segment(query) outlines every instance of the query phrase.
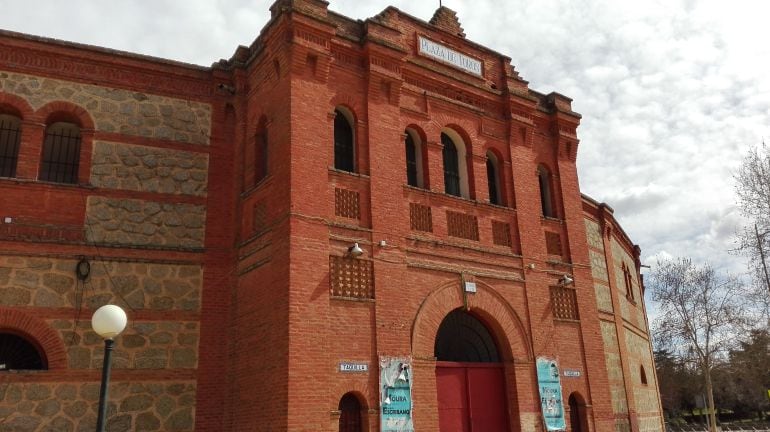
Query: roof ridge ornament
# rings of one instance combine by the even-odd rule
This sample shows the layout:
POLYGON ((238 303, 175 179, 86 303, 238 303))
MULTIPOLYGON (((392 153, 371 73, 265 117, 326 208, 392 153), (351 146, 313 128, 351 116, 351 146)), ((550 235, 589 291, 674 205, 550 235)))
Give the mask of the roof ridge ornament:
POLYGON ((436 11, 430 21, 430 24, 450 33, 464 38, 466 36, 455 11, 442 5, 440 0, 440 6, 436 11))

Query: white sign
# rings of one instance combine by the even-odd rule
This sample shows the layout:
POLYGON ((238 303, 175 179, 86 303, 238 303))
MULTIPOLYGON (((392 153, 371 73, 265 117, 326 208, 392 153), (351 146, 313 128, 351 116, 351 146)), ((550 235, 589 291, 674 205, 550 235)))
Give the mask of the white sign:
POLYGON ((344 362, 339 362, 339 368, 340 372, 368 372, 368 363, 344 362))
POLYGON ((447 47, 420 36, 419 38, 419 53, 450 64, 467 72, 480 76, 482 75, 482 65, 481 61, 472 58, 447 47))
POLYGON ((581 376, 581 372, 578 370, 568 369, 564 369, 563 371, 563 375, 566 377, 579 377, 581 376))
POLYGON ((466 292, 475 293, 477 292, 477 290, 475 282, 466 282, 468 281, 464 282, 466 292))

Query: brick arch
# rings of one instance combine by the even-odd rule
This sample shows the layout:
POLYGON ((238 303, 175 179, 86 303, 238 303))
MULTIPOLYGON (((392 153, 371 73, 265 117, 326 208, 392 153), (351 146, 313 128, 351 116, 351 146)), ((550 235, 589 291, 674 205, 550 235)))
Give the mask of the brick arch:
MULTIPOLYGON (((367 410, 378 405, 379 403, 379 397, 375 398, 376 394, 374 396, 368 387, 368 382, 359 382, 341 381, 343 382, 338 382, 333 391, 332 403, 334 406, 331 410, 336 410, 339 402, 345 394, 353 394, 358 400, 364 410, 367 410)), ((371 370, 370 373, 374 373, 371 370)))
POLYGON ((6 113, 19 116, 22 120, 26 120, 33 116, 34 111, 26 100, 18 96, 7 93, 0 93, 0 113, 6 113))
POLYGON ((465 142, 466 146, 472 146, 474 141, 478 139, 477 133, 478 127, 477 122, 468 119, 445 114, 439 114, 432 117, 426 129, 429 129, 429 133, 439 135, 442 129, 447 128, 453 129, 465 142))
POLYGON ((46 358, 47 365, 49 370, 59 370, 66 369, 67 365, 66 351, 64 343, 57 332, 50 327, 47 323, 40 319, 22 312, 6 308, 0 308, 0 329, 5 329, 19 333, 30 338, 32 343, 38 345, 41 349, 46 358))
POLYGON ((66 101, 53 101, 39 108, 34 114, 34 118, 41 123, 46 124, 57 121, 67 121, 76 123, 82 129, 89 130, 93 130, 95 127, 92 117, 87 110, 80 106, 66 101))
POLYGON ((353 123, 351 126, 355 129, 357 123, 362 120, 364 109, 359 102, 358 102, 352 97, 348 95, 335 95, 330 101, 331 109, 330 114, 340 106, 350 112, 353 118, 353 123))
MULTIPOLYGON (((521 320, 518 315, 503 297, 493 288, 484 282, 476 281, 477 293, 467 295, 467 306, 470 311, 481 318, 495 338, 502 358, 506 361, 525 359, 531 361, 533 357, 529 337, 521 320)), ((434 345, 440 324, 449 312, 465 305, 459 281, 451 281, 436 288, 424 299, 418 311, 412 327, 412 355, 417 358, 430 358, 434 356, 434 345)))

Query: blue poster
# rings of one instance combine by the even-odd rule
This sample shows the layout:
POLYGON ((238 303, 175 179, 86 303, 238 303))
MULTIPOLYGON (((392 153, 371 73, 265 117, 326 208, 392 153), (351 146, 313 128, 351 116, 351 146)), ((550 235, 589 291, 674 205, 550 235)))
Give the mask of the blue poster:
POLYGON ((380 423, 382 432, 414 432, 412 417, 412 407, 411 390, 412 380, 411 361, 407 358, 396 358, 382 357, 380 361, 380 402, 381 414, 380 423))
POLYGON ((538 358, 536 363, 537 371, 538 384, 541 401, 541 406, 547 431, 553 431, 567 430, 566 429, 562 399, 559 368, 555 360, 544 358, 538 358))

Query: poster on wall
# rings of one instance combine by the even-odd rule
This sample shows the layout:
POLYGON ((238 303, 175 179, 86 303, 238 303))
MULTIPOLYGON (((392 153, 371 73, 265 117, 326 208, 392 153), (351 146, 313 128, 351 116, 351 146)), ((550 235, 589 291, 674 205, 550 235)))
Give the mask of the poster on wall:
POLYGON ((558 431, 566 429, 560 380, 560 374, 557 362, 551 359, 540 357, 536 361, 539 392, 541 400, 541 406, 547 431, 558 431))
POLYGON ((381 409, 380 428, 381 432, 414 432, 412 417, 412 397, 411 393, 412 379, 411 359, 406 357, 380 357, 380 405, 381 409))

